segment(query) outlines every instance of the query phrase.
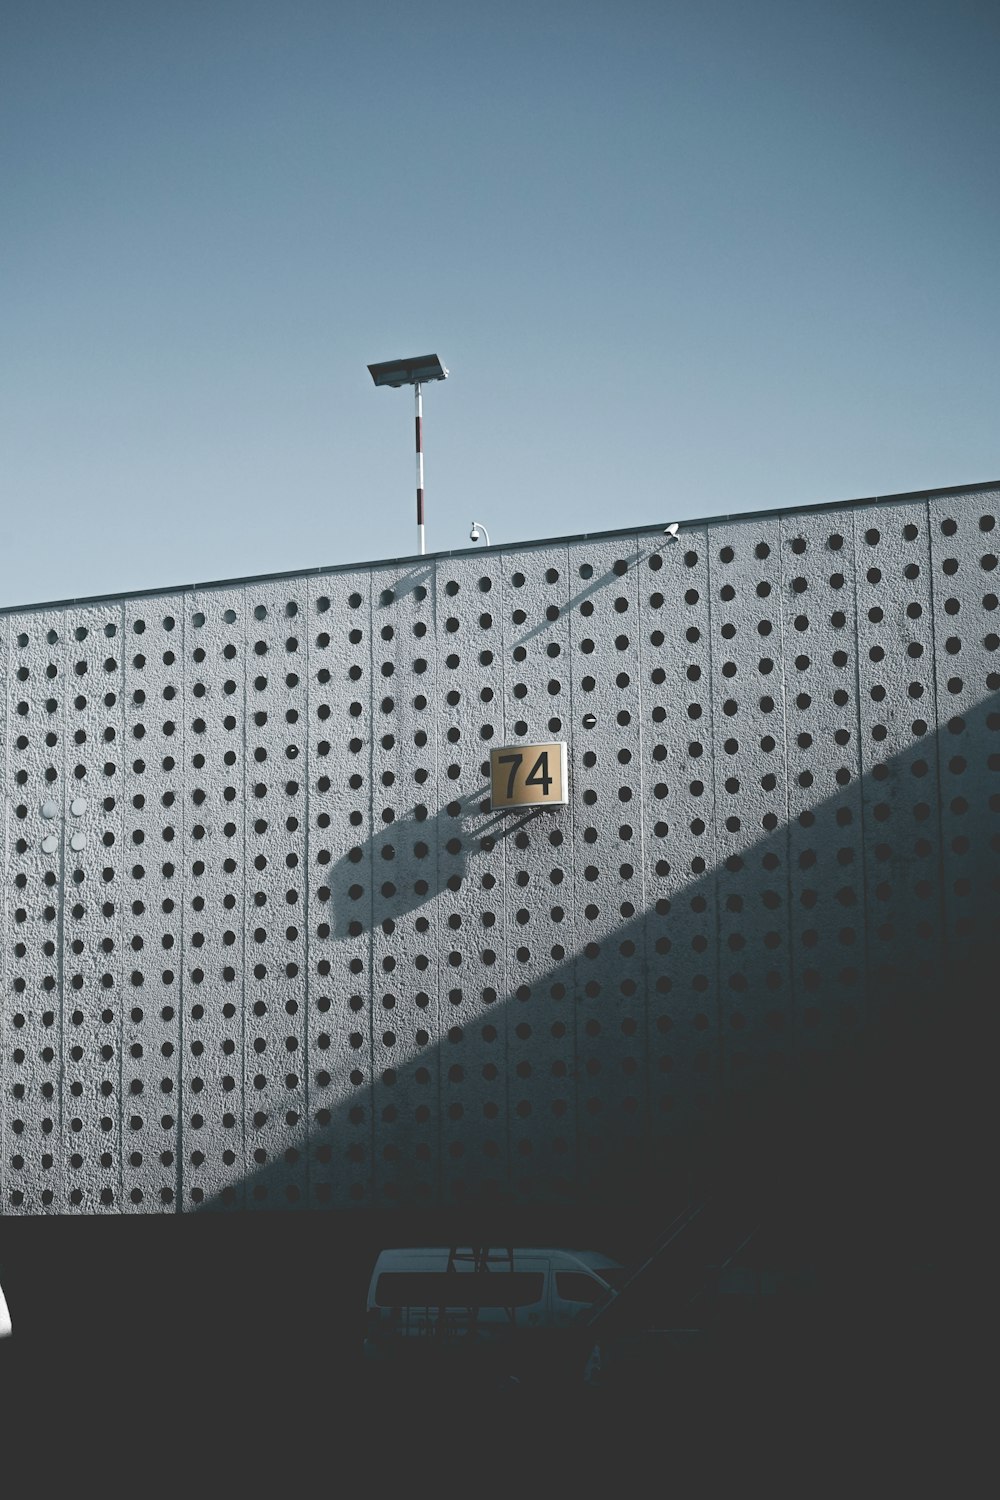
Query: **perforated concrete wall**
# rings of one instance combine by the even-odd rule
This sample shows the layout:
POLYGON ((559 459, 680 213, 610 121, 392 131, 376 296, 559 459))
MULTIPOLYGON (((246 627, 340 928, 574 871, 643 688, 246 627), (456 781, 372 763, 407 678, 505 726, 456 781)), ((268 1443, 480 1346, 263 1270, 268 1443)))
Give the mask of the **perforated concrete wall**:
POLYGON ((885 1009, 921 1006, 959 962, 991 952, 1000 858, 996 488, 713 520, 685 526, 673 542, 659 528, 8 612, 1 618, 4 908, 0 1195, 4 1214, 86 1214, 450 1204, 499 1191, 523 1202, 569 1202, 618 1165, 671 1155, 701 1126, 843 1049, 885 1009), (569 805, 532 813, 490 811, 489 748, 539 739, 569 742, 569 805))

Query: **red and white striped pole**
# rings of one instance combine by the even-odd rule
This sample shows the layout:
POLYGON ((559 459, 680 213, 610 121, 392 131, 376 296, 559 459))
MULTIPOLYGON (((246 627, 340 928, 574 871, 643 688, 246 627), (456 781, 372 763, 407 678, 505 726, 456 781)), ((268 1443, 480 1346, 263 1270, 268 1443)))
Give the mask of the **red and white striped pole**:
POLYGON ((421 384, 415 381, 415 420, 416 466, 417 523, 419 543, 419 554, 425 555, 424 499, 423 456, 422 437, 422 407, 421 384))

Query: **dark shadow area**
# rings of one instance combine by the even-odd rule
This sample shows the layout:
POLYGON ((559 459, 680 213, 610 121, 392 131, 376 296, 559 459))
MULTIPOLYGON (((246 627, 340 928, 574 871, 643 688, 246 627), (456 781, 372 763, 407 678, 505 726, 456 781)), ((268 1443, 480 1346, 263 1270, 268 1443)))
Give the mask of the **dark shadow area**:
POLYGON ((225 1483, 300 1482, 416 1483, 433 1461, 496 1480, 558 1474, 560 1483, 747 1485, 760 1475, 801 1495, 835 1480, 889 1492, 942 1475, 960 1490, 976 1441, 982 1309, 958 1226, 946 1275, 920 1276, 857 1218, 830 1239, 831 1214, 812 1202, 773 1226, 783 1257, 798 1251, 811 1266, 817 1242, 825 1247, 829 1289, 766 1309, 741 1307, 707 1360, 682 1344, 674 1361, 664 1361, 662 1343, 624 1392, 595 1393, 574 1380, 486 1387, 475 1381, 421 1379, 373 1392, 359 1378, 364 1299, 371 1262, 383 1235, 364 1215, 206 1215, 12 1222, 0 1268, 10 1293, 16 1335, 0 1353, 0 1387, 9 1452, 61 1483, 104 1463, 130 1473, 188 1471, 225 1483))
MULTIPOLYGON (((1000 853, 985 844, 980 829, 963 890, 960 919, 946 921, 944 856, 937 830, 936 898, 923 907, 941 936, 912 952, 898 939, 878 952, 870 935, 862 1006, 814 1040, 799 1026, 780 1070, 763 1071, 744 1089, 724 1092, 717 1113, 674 1117, 676 1151, 663 1136, 631 1155, 610 1152, 600 1170, 591 1167, 573 1201, 520 1201, 470 1192, 461 1208, 359 1208, 366 1220, 401 1243, 406 1236, 505 1243, 581 1237, 595 1248, 639 1247, 654 1240, 670 1212, 695 1196, 712 1196, 752 1182, 769 1201, 842 1194, 877 1220, 900 1223, 905 1204, 936 1205, 925 1214, 925 1231, 934 1234, 947 1222, 956 1224, 982 1197, 984 1091, 981 1087, 997 985, 997 911, 1000 853)), ((937 755, 943 761, 956 745, 986 762, 998 719, 999 694, 965 714, 960 733, 945 727, 893 759, 877 787, 866 777, 862 790, 884 799, 895 785, 907 790, 913 762, 937 755)), ((901 890, 914 883, 914 863, 907 847, 895 847, 868 879, 888 879, 901 890)), ((786 862, 786 830, 779 828, 745 852, 746 862, 762 863, 771 854, 786 862)), ((282 1165, 279 1159, 246 1180, 269 1186, 268 1202, 281 1203, 282 1165)), ((539 992, 556 979, 576 984, 580 973, 569 958, 535 983, 539 992)), ((649 912, 622 924, 611 940, 642 942, 649 912)), ((345 1106, 325 1135, 335 1143, 349 1137, 345 1106)), ((711 870, 684 890, 685 901, 716 878, 711 870)), ((803 991, 786 1000, 786 1009, 804 1008, 811 997, 803 991)), ((812 808, 820 826, 836 798, 812 808)), ((376 1081, 374 1108, 380 1107, 380 1085, 376 1081)))
MULTIPOLYGON (((613 1153, 572 1203, 472 1199, 461 1208, 377 1209, 320 1212, 6 1219, 0 1225, 0 1270, 16 1331, 0 1355, 8 1420, 42 1447, 55 1391, 72 1390, 67 1421, 85 1446, 104 1430, 174 1453, 181 1407, 247 1468, 288 1465, 289 1431, 302 1435, 316 1474, 328 1472, 315 1447, 347 1442, 359 1474, 410 1474, 427 1453, 523 1466, 540 1462, 588 1478, 606 1460, 620 1480, 643 1482, 640 1456, 698 1479, 786 1470, 799 1494, 846 1466, 865 1464, 866 1488, 897 1490, 945 1457, 954 1489, 976 1434, 992 1188, 992 1061, 997 982, 997 850, 982 842, 957 922, 935 906, 941 937, 932 964, 894 948, 891 963, 868 962, 865 1013, 806 1060, 766 1076, 710 1119, 677 1122, 684 1152, 667 1153, 661 1142, 635 1157, 613 1153), (525 1400, 525 1390, 408 1389, 390 1404, 372 1399, 359 1379, 367 1280, 378 1247, 406 1243, 549 1243, 598 1247, 633 1267, 644 1263, 677 1213, 698 1199, 746 1208, 767 1230, 767 1269, 811 1270, 820 1291, 779 1306, 743 1308, 703 1369, 681 1354, 673 1372, 656 1364, 627 1402, 594 1400, 576 1381, 525 1400)), ((986 760, 1000 701, 996 696, 965 715, 962 744, 986 760)), ((903 782, 927 740, 891 762, 891 778, 903 782)), ((785 850, 781 831, 758 841, 752 856, 785 850)), ((248 1180, 266 1182, 280 1201, 281 1163, 248 1180)), ((346 1107, 325 1138, 346 1139, 346 1107)), ((955 747, 946 728, 937 735, 940 761, 955 747)), ((641 935, 644 916, 621 927, 621 937, 641 935)), ((569 963, 552 971, 573 980, 569 963)))

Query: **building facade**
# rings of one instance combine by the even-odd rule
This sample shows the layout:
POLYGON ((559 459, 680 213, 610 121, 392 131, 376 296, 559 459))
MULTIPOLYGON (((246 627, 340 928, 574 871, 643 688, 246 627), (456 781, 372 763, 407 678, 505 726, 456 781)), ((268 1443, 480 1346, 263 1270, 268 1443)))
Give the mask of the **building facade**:
POLYGON ((675 539, 656 527, 21 609, 0 616, 4 897, 0 1213, 94 1215, 431 1207, 485 1200, 556 1204, 688 1166, 705 1143, 848 1077, 868 1043, 920 1025, 933 1042, 968 1024, 955 985, 971 994, 993 961, 1000 864, 1000 674, 997 564, 1000 487, 993 485, 683 523, 675 539), (493 808, 489 751, 542 742, 567 745, 568 801, 560 806, 493 808))

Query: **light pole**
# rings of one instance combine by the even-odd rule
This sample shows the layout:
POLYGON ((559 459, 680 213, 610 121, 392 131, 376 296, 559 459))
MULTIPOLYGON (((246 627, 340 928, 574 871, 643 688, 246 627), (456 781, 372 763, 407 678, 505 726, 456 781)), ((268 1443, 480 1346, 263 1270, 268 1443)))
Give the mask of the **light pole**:
POLYGON ((416 494, 417 498, 417 520, 419 551, 422 556, 425 552, 424 495, 422 424, 422 384, 429 381, 446 379, 449 373, 436 354, 371 364, 367 367, 375 385, 397 387, 408 384, 413 386, 415 391, 416 494))

